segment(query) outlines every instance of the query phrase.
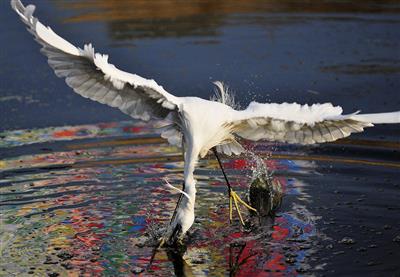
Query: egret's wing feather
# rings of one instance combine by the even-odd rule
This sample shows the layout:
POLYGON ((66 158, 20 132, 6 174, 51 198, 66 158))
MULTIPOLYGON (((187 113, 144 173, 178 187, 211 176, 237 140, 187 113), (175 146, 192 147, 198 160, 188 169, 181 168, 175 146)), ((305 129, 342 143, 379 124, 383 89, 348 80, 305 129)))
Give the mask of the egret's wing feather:
POLYGON ((320 143, 334 141, 338 139, 346 137, 355 132, 362 132, 365 127, 373 126, 372 122, 367 120, 363 120, 356 114, 342 115, 342 108, 329 103, 321 104, 315 104, 311 106, 305 105, 282 103, 284 104, 263 104, 252 102, 246 110, 237 112, 235 120, 235 134, 243 138, 256 141, 262 139, 273 141, 304 144, 320 143))
POLYGON ((385 124, 400 123, 400 111, 395 111, 397 112, 380 113, 370 114, 358 114, 354 116, 357 120, 369 122, 376 124, 385 124))
POLYGON ((167 140, 171 145, 180 147, 182 144, 182 142, 183 136, 181 131, 178 130, 180 130, 179 126, 174 125, 176 124, 171 124, 163 128, 161 135, 161 137, 167 140))
POLYGON ((218 153, 222 153, 228 156, 235 155, 239 155, 244 152, 245 152, 245 150, 241 144, 235 140, 233 140, 228 143, 222 144, 216 146, 216 149, 218 153))
POLYGON ((65 78, 66 83, 77 93, 83 96, 107 105, 118 108, 125 113, 136 119, 147 120, 154 118, 165 118, 171 111, 176 110, 179 106, 179 98, 172 95, 167 92, 153 80, 148 80, 137 75, 125 72, 118 69, 113 65, 108 63, 108 56, 100 54, 95 52, 91 44, 87 45, 82 49, 76 47, 56 34, 49 28, 40 23, 33 15, 35 6, 29 4, 26 8, 19 0, 11 0, 12 7, 19 15, 21 19, 28 27, 29 32, 33 34, 36 40, 44 47, 40 51, 47 56, 49 65, 53 68, 57 76, 65 78))

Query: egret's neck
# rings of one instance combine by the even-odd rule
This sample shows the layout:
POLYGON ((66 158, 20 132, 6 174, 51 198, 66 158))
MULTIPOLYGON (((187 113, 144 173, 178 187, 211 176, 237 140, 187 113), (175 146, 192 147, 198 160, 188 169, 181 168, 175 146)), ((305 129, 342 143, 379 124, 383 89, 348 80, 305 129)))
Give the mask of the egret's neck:
POLYGON ((196 181, 194 178, 194 172, 196 164, 197 164, 199 151, 191 144, 189 144, 189 146, 186 152, 185 153, 185 162, 184 173, 185 191, 188 195, 194 199, 196 192, 196 181))

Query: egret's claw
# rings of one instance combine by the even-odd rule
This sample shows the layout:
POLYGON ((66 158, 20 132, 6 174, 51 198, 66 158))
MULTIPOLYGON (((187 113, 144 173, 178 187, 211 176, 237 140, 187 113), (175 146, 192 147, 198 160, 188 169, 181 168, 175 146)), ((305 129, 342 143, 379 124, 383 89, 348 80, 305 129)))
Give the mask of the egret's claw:
POLYGON ((232 202, 233 202, 237 211, 240 221, 243 226, 245 225, 239 206, 239 203, 243 205, 247 208, 257 213, 257 210, 249 205, 239 197, 239 196, 235 191, 231 190, 230 190, 229 209, 230 209, 229 214, 230 218, 230 222, 232 222, 232 215, 233 211, 232 202))

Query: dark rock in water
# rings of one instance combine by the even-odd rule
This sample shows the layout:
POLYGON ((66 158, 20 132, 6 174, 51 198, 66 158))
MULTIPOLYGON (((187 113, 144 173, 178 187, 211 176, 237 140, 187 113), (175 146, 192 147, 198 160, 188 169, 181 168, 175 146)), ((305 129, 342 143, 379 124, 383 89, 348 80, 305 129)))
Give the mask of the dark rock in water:
MULTIPOLYGON (((250 186, 249 193, 249 198, 250 206, 254 207, 258 212, 259 216, 273 216, 278 208, 281 206, 283 195, 282 191, 282 187, 280 183, 277 179, 275 180, 266 174, 263 174, 254 178, 250 186)), ((251 209, 250 212, 255 213, 251 209)))
POLYGON ((397 235, 393 240, 393 242, 395 242, 400 243, 400 235, 397 235))

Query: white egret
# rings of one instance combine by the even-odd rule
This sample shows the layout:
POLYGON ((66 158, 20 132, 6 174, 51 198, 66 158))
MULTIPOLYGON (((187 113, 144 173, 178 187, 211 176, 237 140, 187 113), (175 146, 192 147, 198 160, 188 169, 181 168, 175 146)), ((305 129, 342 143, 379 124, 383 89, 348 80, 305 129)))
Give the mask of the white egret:
MULTIPOLYGON (((346 137, 355 132, 360 132, 376 123, 400 123, 400 112, 373 114, 342 114, 342 108, 328 103, 311 105, 262 103, 252 102, 245 110, 237 110, 229 104, 229 95, 220 81, 215 83, 221 95, 220 101, 212 101, 194 97, 177 97, 169 93, 154 81, 118 69, 108 62, 108 56, 96 53, 91 44, 84 45, 83 49, 78 48, 62 38, 41 23, 33 15, 35 5, 24 6, 19 0, 11 0, 11 5, 42 47, 41 52, 48 58, 48 62, 57 76, 65 78, 67 85, 82 96, 119 109, 134 118, 146 121, 153 119, 166 119, 170 123, 162 134, 172 145, 184 146, 184 187, 168 231, 168 239, 175 240, 185 234, 195 221, 194 209, 196 194, 196 181, 193 175, 197 160, 203 157, 211 150, 229 155, 239 154, 244 150, 235 137, 239 137, 254 141, 262 139, 283 142, 305 144, 329 142, 346 137)), ((242 202, 235 192, 229 188, 231 208, 233 199, 235 204, 242 202)))

